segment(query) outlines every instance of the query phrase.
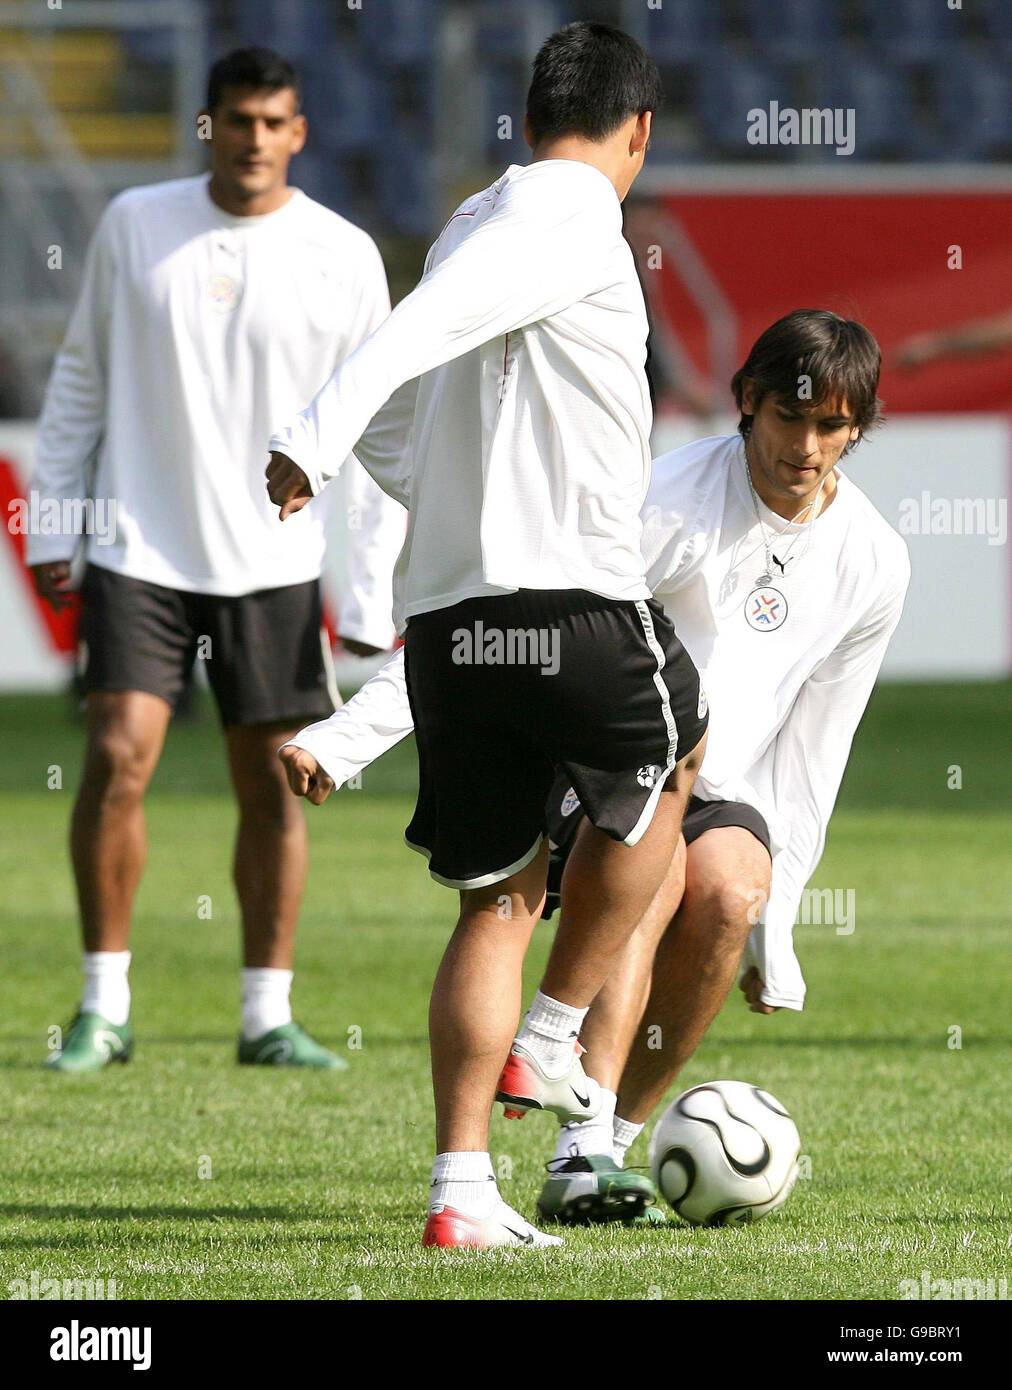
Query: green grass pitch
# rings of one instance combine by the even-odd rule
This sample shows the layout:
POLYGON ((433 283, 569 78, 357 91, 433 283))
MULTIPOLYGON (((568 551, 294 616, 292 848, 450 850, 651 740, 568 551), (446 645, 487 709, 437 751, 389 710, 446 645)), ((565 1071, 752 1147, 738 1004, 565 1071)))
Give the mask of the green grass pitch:
MULTIPOLYGON (((798 1123, 810 1170, 782 1212, 749 1228, 575 1229, 561 1252, 427 1253, 419 1246, 432 1140, 425 1015, 429 983, 455 914, 456 896, 434 884, 400 838, 411 809, 413 749, 403 746, 321 810, 311 810, 312 866, 301 929, 294 998, 296 1016, 326 1042, 348 1049, 352 1070, 336 1075, 237 1068, 233 1061, 238 1008, 237 917, 228 868, 234 818, 214 719, 175 726, 149 802, 150 855, 132 936, 136 1060, 92 1077, 70 1078, 43 1071, 49 1025, 65 1023, 77 999, 79 957, 65 834, 80 761, 81 731, 60 698, 0 700, 4 985, 0 1029, 0 1298, 14 1279, 115 1279, 119 1299, 533 1299, 811 1298, 898 1298, 903 1279, 1007 1277, 1011 1260, 1009 922, 1012 899, 1009 685, 880 688, 862 727, 815 886, 855 890, 856 930, 800 925, 797 939, 810 990, 807 1011, 760 1018, 733 996, 675 1089, 718 1076, 756 1081, 785 1101, 798 1123), (46 788, 52 766, 62 768, 63 790, 46 788), (197 915, 201 895, 211 896, 211 919, 197 915), (961 767, 962 789, 948 787, 952 765, 961 767)), ((491 1146, 505 1196, 530 1216, 554 1137, 547 1116, 506 1123, 496 1107, 491 1146)), ((541 927, 529 958, 528 990, 532 989, 550 937, 541 927)), ((629 1160, 645 1163, 645 1136, 629 1160)))

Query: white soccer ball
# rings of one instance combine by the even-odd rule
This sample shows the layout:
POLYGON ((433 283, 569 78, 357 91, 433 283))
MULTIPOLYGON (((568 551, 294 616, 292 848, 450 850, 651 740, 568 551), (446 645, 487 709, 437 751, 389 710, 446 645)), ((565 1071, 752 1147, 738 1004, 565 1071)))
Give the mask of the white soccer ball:
POLYGON ((677 1097, 662 1114, 652 1133, 649 1151, 650 1166, 656 1186, 678 1215, 695 1225, 723 1225, 755 1221, 783 1205, 797 1180, 800 1145, 799 1132, 785 1108, 770 1094, 745 1082, 722 1080, 695 1086, 677 1097))

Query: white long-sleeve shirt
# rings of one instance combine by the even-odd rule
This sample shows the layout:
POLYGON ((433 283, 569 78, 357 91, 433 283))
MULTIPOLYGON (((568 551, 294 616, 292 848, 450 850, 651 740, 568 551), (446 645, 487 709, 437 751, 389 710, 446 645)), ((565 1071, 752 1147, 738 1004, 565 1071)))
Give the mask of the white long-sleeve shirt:
POLYGON ((769 825, 774 856, 770 900, 749 944, 749 955, 765 983, 764 1001, 775 1006, 802 1008, 806 986, 793 948, 793 930, 803 892, 822 855, 826 831, 857 728, 902 609, 910 574, 906 545, 853 482, 840 471, 835 496, 805 535, 806 527, 787 523, 758 501, 759 512, 779 559, 792 547, 784 576, 772 580, 787 604, 787 618, 772 631, 757 630, 745 619, 746 604, 767 564, 762 536, 747 480, 743 440, 735 435, 700 440, 658 459, 644 514, 643 542, 649 582, 697 666, 710 704, 709 739, 695 790, 702 798, 746 801, 761 812, 769 825))
MULTIPOLYGON (((284 207, 263 216, 234 217, 211 201, 206 174, 128 190, 109 203, 90 246, 80 296, 51 375, 38 431, 33 488, 46 498, 113 500, 116 530, 111 545, 88 536, 86 558, 108 569, 172 588, 231 596, 311 580, 321 573, 326 509, 316 503, 282 526, 265 490, 263 441, 268 433, 306 400, 390 312, 383 261, 369 235, 296 190, 284 207)), ((81 537, 72 533, 28 537, 28 563, 70 559, 81 537)), ((387 500, 368 515, 369 526, 404 522, 401 509, 387 500)), ((389 550, 389 542, 365 527, 349 537, 353 548, 389 550)), ((390 627, 388 610, 369 619, 373 627, 390 627)))
MULTIPOLYGON (((700 673, 711 706, 708 745, 694 792, 706 800, 743 800, 763 813, 769 826, 774 857, 770 900, 747 948, 765 983, 764 1002, 800 1010, 806 987, 792 944, 802 893, 821 858, 828 824, 855 733, 901 611, 910 575, 906 545, 852 481, 839 471, 835 498, 814 523, 810 537, 758 503, 767 532, 783 533, 783 543, 772 546, 779 559, 798 532, 784 578, 773 581, 788 603, 788 616, 776 630, 758 631, 746 621, 744 607, 765 565, 765 553, 746 478, 743 441, 737 435, 704 439, 655 459, 652 484, 643 511, 643 540, 648 579, 700 673)), ((291 742, 310 751, 340 786, 412 730, 401 651, 333 717, 302 730, 291 742)))
POLYGON ((412 615, 475 596, 527 588, 582 588, 617 599, 647 598, 638 515, 648 486, 651 411, 645 370, 647 318, 631 251, 622 234, 620 202, 608 177, 590 165, 568 159, 510 167, 492 186, 461 204, 430 251, 420 284, 340 368, 303 413, 271 438, 269 447, 296 461, 318 493, 353 449, 383 489, 409 507, 409 529, 394 579, 395 618, 400 632, 412 615), (409 464, 384 438, 410 436, 409 464))

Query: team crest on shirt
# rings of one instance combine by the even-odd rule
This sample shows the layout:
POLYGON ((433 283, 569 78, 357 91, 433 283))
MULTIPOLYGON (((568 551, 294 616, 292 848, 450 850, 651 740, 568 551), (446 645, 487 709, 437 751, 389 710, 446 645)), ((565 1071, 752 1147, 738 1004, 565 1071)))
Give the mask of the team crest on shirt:
POLYGON ((785 621, 788 609, 786 599, 780 591, 772 587, 761 587, 752 590, 745 602, 744 613, 749 626, 760 632, 768 632, 780 627, 785 621))
POLYGON ((638 783, 645 788, 652 789, 655 785, 662 772, 662 768, 657 765, 645 765, 639 769, 636 775, 638 783))
POLYGON ((562 816, 567 817, 573 813, 580 805, 579 797, 576 793, 574 788, 569 788, 563 798, 560 809, 562 816))
POLYGON ((207 297, 212 307, 223 313, 231 312, 238 304, 242 294, 242 287, 240 282, 232 276, 224 273, 217 273, 209 277, 206 288, 207 297))
POLYGON ((705 691, 700 684, 697 706, 697 718, 701 720, 708 714, 708 700, 705 691))

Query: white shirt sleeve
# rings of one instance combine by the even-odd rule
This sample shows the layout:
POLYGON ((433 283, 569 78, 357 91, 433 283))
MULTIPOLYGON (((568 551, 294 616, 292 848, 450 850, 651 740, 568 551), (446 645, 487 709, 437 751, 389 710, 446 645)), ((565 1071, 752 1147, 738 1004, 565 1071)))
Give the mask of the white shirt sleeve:
MULTIPOLYGON (((571 161, 548 161, 507 184, 494 210, 450 255, 432 268, 358 351, 346 361, 293 423, 273 436, 268 447, 291 458, 305 473, 315 494, 338 470, 361 437, 370 421, 398 387, 488 341, 557 313, 600 287, 607 260, 621 229, 621 213, 617 195, 600 173, 585 166, 564 167, 571 161)), ((383 466, 364 453, 358 455, 383 488, 397 496, 397 482, 385 481, 383 466)))
MULTIPOLYGON (((115 201, 104 211, 87 252, 80 294, 54 365, 46 391, 36 437, 36 460, 30 487, 43 499, 84 501, 90 493, 88 466, 105 433, 109 319, 115 270, 114 237, 118 215, 115 201)), ((30 534, 27 539, 26 562, 31 565, 72 559, 81 536, 30 534)), ((75 508, 70 514, 83 516, 83 508, 75 508)))
MULTIPOLYGON (((405 537, 406 520, 403 506, 383 492, 357 461, 349 470, 346 502, 348 543, 346 576, 338 619, 339 634, 384 650, 391 648, 395 639, 392 611, 392 572, 405 537)), ((358 305, 346 340, 353 351, 388 317, 390 310, 389 292, 383 263, 376 248, 370 243, 368 261, 363 265, 358 305)), ((381 455, 389 475, 397 476, 406 459, 413 409, 413 395, 409 417, 403 400, 398 402, 397 413, 381 411, 374 422, 376 429, 365 447, 381 455)))
POLYGON ((774 802, 789 825, 789 843, 774 859, 770 897, 766 910, 749 937, 744 964, 755 966, 765 986, 761 998, 767 1005, 802 1010, 806 987, 792 942, 803 891, 821 859, 827 829, 858 724, 864 712, 887 647, 900 618, 909 576, 908 561, 883 598, 806 680, 776 740, 773 786, 774 802))
POLYGON ((404 648, 399 648, 372 678, 364 684, 352 699, 327 719, 313 724, 302 730, 283 746, 295 746, 310 752, 339 787, 368 766, 412 731, 413 727, 404 668, 404 648))

